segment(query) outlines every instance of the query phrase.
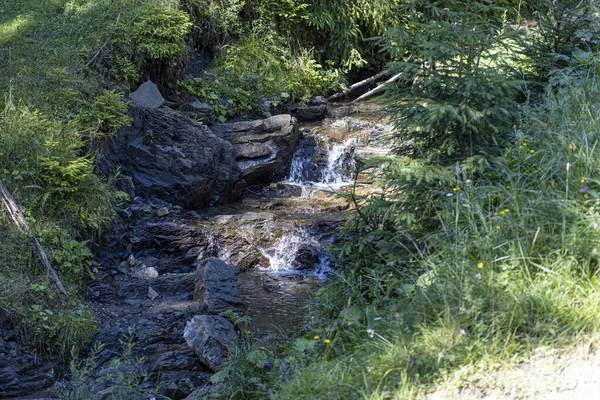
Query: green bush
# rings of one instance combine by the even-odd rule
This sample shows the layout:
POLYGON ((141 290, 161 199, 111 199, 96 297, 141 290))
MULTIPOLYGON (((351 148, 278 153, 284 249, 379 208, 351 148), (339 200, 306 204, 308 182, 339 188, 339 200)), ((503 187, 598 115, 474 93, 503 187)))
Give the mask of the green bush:
POLYGON ((130 118, 126 115, 127 109, 127 103, 123 101, 123 95, 114 91, 107 91, 102 95, 98 96, 95 100, 90 111, 87 112, 83 110, 78 117, 80 122, 83 127, 89 127, 89 139, 93 141, 104 140, 113 135, 120 126, 126 126, 130 124, 130 118))
POLYGON ((556 68, 564 68, 569 66, 570 56, 579 51, 588 51, 597 49, 600 42, 600 29, 598 28, 600 20, 597 2, 592 0, 569 0, 565 1, 535 0, 529 5, 532 10, 532 20, 536 22, 535 29, 531 29, 528 49, 528 53, 535 62, 537 68, 535 78, 544 81, 548 79, 550 73, 556 68))
POLYGON ((176 8, 166 8, 161 6, 147 7, 139 20, 133 24, 132 31, 134 43, 142 61, 142 69, 149 75, 150 79, 160 84, 166 84, 178 75, 181 63, 186 55, 185 39, 191 28, 192 24, 187 13, 176 8))
POLYGON ((336 71, 326 71, 314 60, 310 51, 303 49, 293 53, 283 38, 258 26, 252 33, 239 41, 225 46, 215 61, 216 68, 204 77, 193 78, 182 82, 181 86, 191 94, 215 108, 215 118, 222 119, 247 115, 257 116, 268 115, 271 107, 277 107, 282 103, 307 101, 311 95, 326 94, 340 87, 341 78, 336 71))
POLYGON ((111 221, 114 216, 113 204, 108 187, 94 174, 92 159, 88 156, 80 156, 84 143, 73 122, 61 123, 53 121, 36 111, 9 103, 0 115, 0 176, 15 197, 32 217, 41 221, 55 219, 73 228, 80 228, 91 231, 100 229, 111 221))

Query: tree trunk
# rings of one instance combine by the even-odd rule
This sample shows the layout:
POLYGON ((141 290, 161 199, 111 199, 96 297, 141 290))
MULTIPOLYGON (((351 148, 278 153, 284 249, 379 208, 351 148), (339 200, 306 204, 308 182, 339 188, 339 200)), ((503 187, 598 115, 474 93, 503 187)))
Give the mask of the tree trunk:
MULTIPOLYGON (((12 221, 20 231, 26 234, 31 234, 25 218, 19 206, 5 186, 1 180, 0 183, 0 193, 4 205, 12 221)), ((67 296, 67 293, 58 275, 52 266, 45 252, 38 239, 35 235, 32 235, 35 249, 43 265, 47 270, 57 289, 61 301, 64 302, 67 296)))

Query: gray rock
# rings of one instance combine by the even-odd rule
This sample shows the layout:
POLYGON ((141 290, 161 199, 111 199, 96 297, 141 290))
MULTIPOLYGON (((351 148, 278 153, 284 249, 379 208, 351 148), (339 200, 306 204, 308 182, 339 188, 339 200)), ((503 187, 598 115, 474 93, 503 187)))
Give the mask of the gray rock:
POLYGON ((282 179, 285 175, 290 164, 293 153, 300 137, 296 119, 288 114, 274 116, 265 120, 247 121, 213 125, 211 129, 218 136, 231 142, 235 152, 235 163, 241 174, 240 179, 244 180, 245 184, 250 185, 257 183, 268 183, 282 179))
POLYGON ((106 164, 121 165, 123 174, 132 178, 137 194, 148 199, 153 195, 165 201, 189 208, 201 208, 239 198, 244 187, 237 187, 239 174, 235 167, 233 146, 228 141, 214 135, 206 126, 196 123, 180 113, 166 108, 147 108, 131 105, 128 114, 134 120, 130 127, 121 127, 116 134, 112 149, 108 149, 107 154, 116 154, 116 159, 106 161, 106 164))
POLYGON ((130 97, 133 102, 137 105, 142 107, 153 108, 157 108, 163 105, 165 101, 158 88, 153 82, 147 81, 138 88, 135 92, 131 93, 130 97))
POLYGON ((187 115, 189 115, 195 118, 202 119, 206 119, 210 118, 214 109, 209 105, 202 102, 197 99, 195 99, 188 103, 184 103, 179 109, 187 115))
POLYGON ((217 258, 209 258, 197 267, 194 294, 194 299, 200 301, 203 307, 210 313, 217 314, 226 311, 230 309, 239 311, 243 308, 243 303, 239 295, 237 275, 239 274, 240 270, 229 265, 217 258))
POLYGON ((341 107, 334 108, 331 112, 331 114, 333 117, 340 118, 348 116, 350 113, 350 107, 348 106, 339 106, 341 107))
POLYGON ((326 105, 330 102, 323 96, 314 96, 310 98, 308 104, 309 106, 324 105, 322 104, 326 105))
POLYGON ((298 106, 291 106, 288 110, 290 114, 297 118, 298 121, 303 122, 311 122, 318 121, 323 119, 327 116, 328 112, 327 106, 324 104, 318 104, 320 105, 298 106))
POLYGON ((159 217, 162 217, 170 214, 169 210, 167 207, 163 207, 155 211, 155 215, 159 217))
POLYGON ((147 297, 151 300, 153 300, 159 296, 159 294, 150 286, 149 285, 148 290, 147 297))
POLYGON ((200 315, 194 317, 188 321, 184 330, 184 338, 189 346, 198 356, 201 362, 214 371, 218 371, 225 361, 230 346, 234 345, 237 341, 237 337, 234 325, 222 316, 214 316, 200 315))
POLYGON ((158 271, 153 267, 148 267, 144 264, 141 264, 143 265, 139 267, 133 271, 133 276, 144 279, 153 279, 158 277, 159 275, 158 271))

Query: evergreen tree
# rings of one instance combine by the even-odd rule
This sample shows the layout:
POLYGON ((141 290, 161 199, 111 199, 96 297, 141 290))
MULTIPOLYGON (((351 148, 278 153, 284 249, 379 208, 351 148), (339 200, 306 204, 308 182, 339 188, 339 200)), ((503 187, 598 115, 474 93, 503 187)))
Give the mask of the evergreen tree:
POLYGON ((516 34, 503 27, 502 20, 504 9, 493 5, 490 1, 413 0, 403 6, 403 13, 411 18, 408 23, 391 29, 383 40, 383 47, 396 61, 390 65, 398 73, 402 73, 401 82, 388 88, 386 98, 395 123, 397 137, 402 143, 400 151, 415 155, 434 154, 437 158, 451 156, 463 156, 497 143, 499 139, 511 129, 517 115, 515 97, 521 81, 514 79, 516 75, 504 60, 510 48, 511 39, 516 34))

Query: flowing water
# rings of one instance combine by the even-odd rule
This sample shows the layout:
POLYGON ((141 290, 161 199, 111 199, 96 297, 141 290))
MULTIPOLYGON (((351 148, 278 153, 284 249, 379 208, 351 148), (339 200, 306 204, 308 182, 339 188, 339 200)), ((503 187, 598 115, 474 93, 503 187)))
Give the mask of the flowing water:
POLYGON ((289 174, 282 182, 271 186, 286 189, 284 197, 276 193, 268 196, 249 199, 244 203, 255 208, 270 209, 274 206, 282 208, 275 212, 277 220, 294 222, 276 235, 276 239, 257 248, 266 261, 257 268, 243 272, 240 276, 240 292, 248 307, 248 313, 252 318, 251 328, 258 330, 276 329, 280 330, 297 329, 304 324, 302 308, 306 303, 309 294, 319 288, 332 270, 331 257, 326 248, 335 242, 336 229, 324 231, 318 227, 333 221, 336 228, 344 221, 348 204, 345 200, 336 197, 344 188, 354 184, 357 155, 383 154, 384 147, 377 139, 389 130, 389 125, 380 122, 381 116, 377 110, 369 109, 347 117, 326 120, 322 123, 302 126, 303 136, 291 162, 289 174))
POLYGON ((169 217, 158 219, 153 212, 165 206, 158 198, 130 204, 134 217, 124 228, 126 233, 115 233, 115 239, 106 245, 97 278, 90 286, 90 293, 100 325, 96 339, 107 344, 100 361, 107 365, 119 349, 119 340, 135 324, 136 350, 148 360, 149 381, 160 382, 170 397, 177 397, 177 387, 200 387, 211 374, 182 339, 185 324, 196 315, 206 313, 199 301, 193 299, 196 283, 196 267, 204 258, 217 257, 242 271, 238 276, 239 294, 245 306, 244 313, 252 318, 248 330, 267 341, 275 335, 297 332, 306 324, 304 307, 310 297, 336 269, 327 248, 336 244, 340 229, 352 210, 343 194, 349 186, 358 190, 371 190, 367 181, 355 173, 356 163, 374 156, 385 155, 387 147, 380 141, 391 130, 388 122, 382 121, 378 110, 367 103, 354 108, 347 106, 345 115, 301 126, 302 137, 291 162, 289 175, 281 181, 262 187, 250 187, 241 202, 207 208, 199 212, 172 207, 169 217), (152 273, 152 278, 138 277, 130 272, 133 268, 152 273))

